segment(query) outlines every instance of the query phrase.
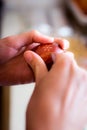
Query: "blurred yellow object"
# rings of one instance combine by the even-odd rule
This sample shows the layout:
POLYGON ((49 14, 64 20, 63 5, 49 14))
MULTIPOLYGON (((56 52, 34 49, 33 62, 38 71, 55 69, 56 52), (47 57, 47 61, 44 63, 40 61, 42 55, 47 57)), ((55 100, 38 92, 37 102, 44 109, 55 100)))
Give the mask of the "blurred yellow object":
POLYGON ((69 51, 73 52, 75 56, 75 60, 76 59, 78 64, 82 67, 86 69, 87 69, 87 46, 83 44, 81 40, 77 38, 68 38, 69 42, 70 42, 70 46, 69 51))

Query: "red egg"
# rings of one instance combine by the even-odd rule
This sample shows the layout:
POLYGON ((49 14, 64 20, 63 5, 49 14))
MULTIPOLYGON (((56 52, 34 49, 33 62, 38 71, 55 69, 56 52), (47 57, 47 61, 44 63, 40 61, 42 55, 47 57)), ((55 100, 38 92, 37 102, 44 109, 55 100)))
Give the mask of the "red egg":
POLYGON ((48 44, 41 44, 32 50, 35 52, 43 59, 46 64, 48 69, 50 69, 53 63, 51 54, 54 52, 59 51, 61 50, 58 44, 59 43, 52 43, 54 44, 50 43, 46 43, 48 44))

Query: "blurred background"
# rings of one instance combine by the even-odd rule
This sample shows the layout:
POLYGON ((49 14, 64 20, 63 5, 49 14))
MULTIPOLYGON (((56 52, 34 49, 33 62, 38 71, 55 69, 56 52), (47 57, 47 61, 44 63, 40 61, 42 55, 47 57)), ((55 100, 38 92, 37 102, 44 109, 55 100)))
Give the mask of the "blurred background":
MULTIPOLYGON (((35 29, 46 35, 57 37, 67 38, 70 42, 70 46, 69 50, 70 50, 75 53, 74 54, 78 64, 84 68, 87 69, 87 0, 0 0, 0 37, 2 38, 11 35, 17 34, 35 29)), ((29 84, 25 85, 9 86, 0 87, 0 130, 25 130, 25 116, 27 104, 30 98, 34 88, 34 84, 29 84)))

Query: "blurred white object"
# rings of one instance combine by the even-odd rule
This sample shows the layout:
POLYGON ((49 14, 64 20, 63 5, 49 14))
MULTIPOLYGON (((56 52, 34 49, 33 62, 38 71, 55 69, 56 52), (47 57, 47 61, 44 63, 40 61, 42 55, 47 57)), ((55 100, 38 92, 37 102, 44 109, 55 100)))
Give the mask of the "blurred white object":
POLYGON ((43 34, 47 35, 51 35, 52 31, 52 27, 51 29, 50 25, 42 23, 43 24, 37 24, 32 26, 28 28, 25 28, 24 31, 36 30, 43 34))
POLYGON ((52 33, 52 29, 50 25, 48 24, 47 11, 48 10, 38 9, 32 9, 34 10, 29 10, 28 12, 28 16, 25 10, 22 14, 23 20, 25 24, 25 29, 22 31, 26 31, 35 30, 33 29, 37 30, 42 33, 46 35, 50 35, 52 33))
POLYGON ((19 33, 19 31, 24 29, 24 24, 22 18, 21 19, 20 14, 19 16, 16 12, 12 11, 5 11, 5 13, 3 15, 2 28, 2 37, 4 37, 5 35, 5 37, 10 35, 14 35, 19 33))
POLYGON ((68 24, 66 17, 61 6, 57 7, 59 8, 54 8, 51 10, 51 14, 50 12, 49 14, 52 20, 53 28, 55 29, 59 28, 68 24))
POLYGON ((61 37, 69 37, 73 36, 73 32, 74 33, 72 29, 73 28, 67 27, 69 26, 65 26, 60 28, 56 31, 56 34, 61 37))
POLYGON ((87 125, 86 125, 83 130, 87 130, 87 125))
POLYGON ((51 19, 50 17, 51 21, 52 19, 51 23, 52 21, 53 32, 54 36, 61 37, 69 37, 73 35, 73 30, 68 24, 68 22, 64 13, 61 7, 61 5, 58 9, 56 8, 52 9, 51 13, 50 14, 51 19))
POLYGON ((4 1, 6 4, 6 6, 11 7, 15 8, 13 7, 19 8, 23 7, 24 8, 29 7, 27 8, 38 7, 44 8, 43 7, 53 6, 54 5, 55 7, 56 3, 56 2, 60 2, 60 0, 4 0, 4 1))
POLYGON ((40 24, 40 25, 35 27, 35 29, 36 29, 40 32, 44 34, 49 35, 51 34, 51 29, 50 25, 46 24, 40 24))
POLYGON ((29 101, 33 91, 34 87, 35 84, 28 84, 24 85, 20 85, 11 87, 10 100, 10 126, 9 130, 25 130, 26 118, 26 111, 27 105, 29 101))

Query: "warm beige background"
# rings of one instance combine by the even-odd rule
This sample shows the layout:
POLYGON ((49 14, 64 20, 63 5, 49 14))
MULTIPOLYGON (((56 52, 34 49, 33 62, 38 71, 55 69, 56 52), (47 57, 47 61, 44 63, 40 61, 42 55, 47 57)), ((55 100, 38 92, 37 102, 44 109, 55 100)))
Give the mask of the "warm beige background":
POLYGON ((73 38, 68 38, 68 39, 70 42, 70 46, 69 50, 73 52, 77 61, 78 64, 82 67, 86 69, 87 69, 87 45, 85 45, 85 43, 84 39, 82 39, 79 37, 71 37, 73 38))

